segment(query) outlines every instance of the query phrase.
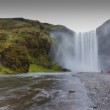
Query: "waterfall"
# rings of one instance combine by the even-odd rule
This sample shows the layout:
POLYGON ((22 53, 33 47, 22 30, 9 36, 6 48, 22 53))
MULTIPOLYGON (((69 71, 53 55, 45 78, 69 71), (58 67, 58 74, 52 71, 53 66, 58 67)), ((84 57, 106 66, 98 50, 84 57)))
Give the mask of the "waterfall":
POLYGON ((54 56, 54 61, 58 64, 63 68, 66 68, 71 70, 75 72, 95 72, 99 71, 98 62, 98 45, 97 40, 96 31, 92 31, 88 32, 69 34, 65 32, 61 32, 57 31, 59 32, 53 32, 52 31, 51 36, 53 40, 52 49, 51 47, 52 52, 52 56, 54 56))
POLYGON ((75 61, 79 67, 78 67, 80 71, 83 71, 81 72, 85 71, 94 72, 92 71, 96 72, 94 71, 99 71, 98 62, 98 47, 97 40, 96 31, 89 31, 91 32, 77 33, 75 35, 75 61))

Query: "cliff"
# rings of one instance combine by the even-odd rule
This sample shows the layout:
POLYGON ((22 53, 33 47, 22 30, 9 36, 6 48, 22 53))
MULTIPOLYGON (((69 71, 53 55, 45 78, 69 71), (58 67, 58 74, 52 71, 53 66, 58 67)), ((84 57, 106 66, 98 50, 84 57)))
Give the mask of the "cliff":
POLYGON ((52 41, 49 34, 50 31, 61 30, 67 29, 66 27, 58 25, 56 26, 50 24, 44 23, 42 23, 38 21, 25 19, 23 18, 3 18, 5 19, 0 19, 0 73, 22 73, 33 72, 60 71, 61 69, 60 67, 53 63, 53 61, 51 60, 49 55, 52 41))
POLYGON ((110 20, 107 20, 106 22, 101 25, 101 26, 97 28, 96 32, 97 32, 98 41, 98 45, 99 49, 98 48, 99 52, 98 51, 99 54, 100 68, 101 68, 106 71, 108 71, 106 70, 110 71, 110 50, 109 52, 110 46, 110 20))

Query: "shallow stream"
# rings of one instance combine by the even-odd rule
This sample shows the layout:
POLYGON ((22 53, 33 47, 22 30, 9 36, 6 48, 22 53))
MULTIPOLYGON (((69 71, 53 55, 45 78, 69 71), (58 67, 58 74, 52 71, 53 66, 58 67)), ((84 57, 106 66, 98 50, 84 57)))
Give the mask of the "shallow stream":
POLYGON ((90 100, 87 95, 87 92, 85 88, 83 83, 79 80, 79 78, 74 75, 71 74, 73 73, 30 73, 28 74, 10 75, 4 75, 0 76, 0 110, 89 110, 90 106, 90 100))

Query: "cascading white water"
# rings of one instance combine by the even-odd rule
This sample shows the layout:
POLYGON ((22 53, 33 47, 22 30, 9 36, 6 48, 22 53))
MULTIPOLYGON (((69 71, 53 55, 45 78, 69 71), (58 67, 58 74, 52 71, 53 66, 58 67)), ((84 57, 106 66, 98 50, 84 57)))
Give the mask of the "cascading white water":
POLYGON ((93 31, 81 33, 82 32, 78 33, 69 34, 65 32, 61 32, 60 31, 56 32, 52 32, 51 34, 51 38, 52 37, 54 41, 51 49, 54 57, 54 61, 58 64, 63 68, 66 68, 71 70, 75 72, 95 72, 99 71, 98 62, 98 45, 97 40, 96 31, 93 31))
POLYGON ((79 69, 79 71, 85 72, 85 71, 89 72, 87 71, 92 72, 92 71, 96 72, 94 71, 99 71, 98 62, 98 47, 97 40, 96 31, 89 31, 91 32, 77 33, 75 35, 75 62, 78 64, 75 64, 80 66, 76 69, 80 68, 79 69))

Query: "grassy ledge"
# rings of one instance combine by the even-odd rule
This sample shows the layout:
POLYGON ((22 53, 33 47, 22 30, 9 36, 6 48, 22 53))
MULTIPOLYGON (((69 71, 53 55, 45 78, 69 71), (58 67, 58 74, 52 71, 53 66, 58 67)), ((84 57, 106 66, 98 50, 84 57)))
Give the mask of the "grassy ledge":
POLYGON ((61 68, 59 66, 55 65, 50 69, 48 69, 44 67, 34 64, 31 64, 29 70, 29 72, 56 72, 61 71, 61 68))

